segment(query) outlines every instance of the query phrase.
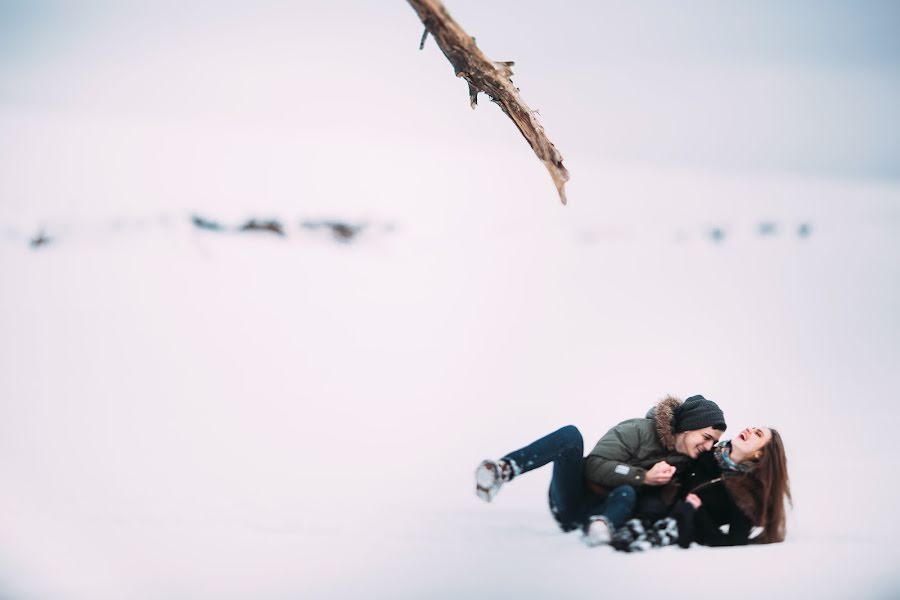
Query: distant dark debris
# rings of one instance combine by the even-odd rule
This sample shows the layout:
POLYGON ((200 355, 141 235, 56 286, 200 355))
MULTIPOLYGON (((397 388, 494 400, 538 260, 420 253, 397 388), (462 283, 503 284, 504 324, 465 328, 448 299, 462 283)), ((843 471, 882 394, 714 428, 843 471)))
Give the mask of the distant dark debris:
POLYGON ((300 224, 304 228, 313 230, 326 228, 330 230, 335 240, 343 242, 351 242, 355 237, 359 233, 365 228, 365 224, 354 224, 338 221, 305 221, 300 224))
POLYGON ((807 222, 799 224, 797 231, 798 237, 805 238, 811 235, 811 224, 807 222))
POLYGON ((37 233, 37 235, 31 239, 29 243, 32 248, 37 248, 48 244, 53 240, 42 230, 37 233))
POLYGON ((758 231, 759 235, 764 236, 771 236, 776 234, 778 229, 776 223, 771 221, 763 221, 758 226, 758 231))
POLYGON ((239 228, 239 231, 267 231, 281 236, 285 236, 285 232, 282 224, 276 220, 261 220, 251 219, 239 228))
POLYGON ((725 232, 722 228, 716 227, 709 230, 709 236, 711 240, 717 243, 723 242, 726 236, 725 232))
POLYGON ((219 223, 215 221, 211 220, 205 218, 195 214, 191 218, 193 225, 201 229, 212 231, 221 231, 225 228, 219 223))

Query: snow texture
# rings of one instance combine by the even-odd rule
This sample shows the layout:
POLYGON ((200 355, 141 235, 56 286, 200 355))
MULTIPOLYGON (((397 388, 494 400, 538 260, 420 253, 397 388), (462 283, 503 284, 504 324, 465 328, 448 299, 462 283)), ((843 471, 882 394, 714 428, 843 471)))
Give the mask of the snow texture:
MULTIPOLYGON (((139 18, 115 12, 89 45, 66 35, 29 62, 0 64, 12 82, 0 108, 0 482, 0 597, 15 600, 215 600, 303 598, 461 598, 732 597, 896 598, 900 593, 896 422, 900 422, 900 186, 894 181, 775 169, 726 170, 667 163, 613 161, 615 145, 593 151, 574 124, 590 121, 582 106, 553 127, 558 80, 523 65, 517 83, 540 99, 545 127, 569 160, 569 207, 560 208, 544 171, 493 105, 469 111, 465 92, 435 49, 415 50, 421 32, 411 9, 398 7, 359 13, 388 32, 366 55, 353 45, 363 25, 322 7, 324 22, 274 17, 200 19, 182 29, 150 10, 139 18), (733 432, 752 424, 778 427, 786 441, 795 499, 785 543, 766 547, 663 549, 634 554, 586 546, 558 529, 547 508, 548 467, 516 478, 488 505, 474 496, 473 469, 565 424, 576 424, 590 447, 611 425, 645 411, 664 394, 707 396, 721 404, 733 432), (287 235, 209 231, 190 223, 197 214, 221 223, 279 219, 287 235), (301 224, 331 220, 372 224, 342 244, 301 224), (386 79, 385 64, 421 79, 421 89, 398 91, 399 74, 386 79), (352 87, 334 74, 350 66, 360 69, 352 87), (30 247, 40 230, 50 241, 30 247), (155 22, 152 35, 134 25, 155 22)), ((480 36, 474 6, 462 3, 460 20, 480 36)))
MULTIPOLYGON (((687 571, 703 567, 708 584, 745 593, 722 560, 754 571, 754 580, 787 596, 815 590, 821 597, 889 596, 898 590, 892 422, 896 422, 897 288, 896 188, 844 189, 823 200, 820 188, 773 183, 766 193, 790 190, 778 213, 796 212, 817 225, 813 236, 760 239, 749 222, 732 215, 733 236, 720 245, 704 237, 690 201, 680 198, 680 221, 622 221, 629 237, 583 243, 578 229, 608 222, 609 201, 576 204, 564 212, 487 203, 471 225, 406 218, 402 230, 348 246, 296 233, 285 239, 226 235, 196 230, 185 217, 145 231, 74 233, 38 250, 12 241, 0 245, 3 273, 0 471, 6 492, 0 498, 0 579, 9 598, 468 597, 589 597, 597 590, 664 593, 687 571), (518 477, 488 506, 473 496, 473 469, 484 456, 497 457, 569 421, 580 426, 589 446, 612 424, 642 412, 667 392, 706 395, 721 403, 733 428, 762 423, 778 427, 786 439, 795 494, 787 542, 778 546, 731 549, 667 549, 636 557, 585 547, 557 530, 545 502, 549 468, 518 477), (485 567, 509 564, 510 577, 484 578, 485 567)), ((433 209, 451 213, 458 197, 434 194, 433 209)))

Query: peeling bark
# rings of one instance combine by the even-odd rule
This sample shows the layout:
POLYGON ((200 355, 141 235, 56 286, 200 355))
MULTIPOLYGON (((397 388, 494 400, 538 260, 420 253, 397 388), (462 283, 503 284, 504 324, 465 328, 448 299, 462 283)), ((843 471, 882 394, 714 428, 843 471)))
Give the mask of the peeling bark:
POLYGON ((511 81, 513 62, 494 62, 488 59, 475 43, 475 39, 470 36, 453 20, 440 0, 408 0, 426 28, 419 46, 421 50, 429 33, 453 67, 457 76, 465 79, 468 83, 470 104, 473 109, 477 106, 477 94, 481 92, 488 95, 514 123, 549 172, 557 189, 562 204, 567 204, 564 187, 569 178, 568 172, 563 165, 563 158, 548 138, 536 116, 536 111, 531 110, 520 97, 518 88, 511 81))

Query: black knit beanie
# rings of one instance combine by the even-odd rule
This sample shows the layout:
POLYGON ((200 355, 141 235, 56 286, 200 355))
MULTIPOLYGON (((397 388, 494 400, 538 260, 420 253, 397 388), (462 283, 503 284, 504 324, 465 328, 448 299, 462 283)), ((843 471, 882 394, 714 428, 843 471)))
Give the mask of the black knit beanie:
POLYGON ((674 410, 674 432, 681 432, 702 429, 709 427, 724 431, 726 426, 723 412, 714 401, 708 400, 701 395, 696 395, 688 398, 674 410))

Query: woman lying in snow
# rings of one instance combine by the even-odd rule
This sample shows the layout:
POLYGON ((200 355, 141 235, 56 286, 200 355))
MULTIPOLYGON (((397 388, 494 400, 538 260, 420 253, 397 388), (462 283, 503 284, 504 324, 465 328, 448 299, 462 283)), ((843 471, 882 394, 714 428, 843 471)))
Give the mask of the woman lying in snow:
POLYGON ((582 529, 585 543, 592 546, 610 542, 612 534, 632 516, 639 491, 660 489, 670 484, 677 468, 684 469, 702 453, 711 449, 726 427, 723 413, 715 403, 698 395, 683 401, 670 396, 660 401, 641 419, 631 419, 618 424, 606 433, 587 457, 583 457, 583 438, 575 426, 564 427, 496 461, 484 460, 476 470, 476 494, 490 503, 503 485, 516 477, 552 462, 554 466, 549 492, 550 510, 564 532, 582 529))
POLYGON ((785 500, 791 501, 786 455, 780 434, 775 429, 751 427, 744 430, 732 440, 719 443, 712 451, 704 453, 677 477, 679 501, 668 511, 662 494, 648 493, 641 498, 635 517, 616 532, 611 543, 617 549, 625 551, 640 550, 677 543, 685 549, 693 542, 709 546, 728 546, 752 543, 773 543, 783 541, 785 536, 785 500), (753 527, 762 527, 761 534, 750 538, 753 527), (728 525, 727 534, 720 530, 722 525, 728 525), (667 512, 668 516, 656 518, 667 512))

